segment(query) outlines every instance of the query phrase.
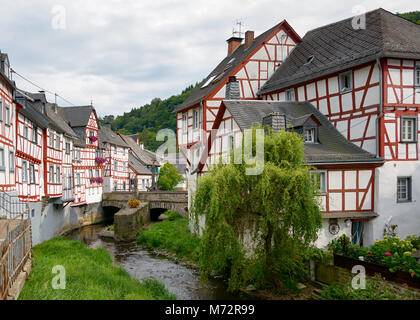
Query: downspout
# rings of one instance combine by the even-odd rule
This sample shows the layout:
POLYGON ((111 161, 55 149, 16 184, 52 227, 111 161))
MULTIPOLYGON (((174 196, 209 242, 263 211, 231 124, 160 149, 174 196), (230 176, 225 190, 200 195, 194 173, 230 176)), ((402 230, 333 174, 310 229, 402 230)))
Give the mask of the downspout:
POLYGON ((376 157, 379 157, 380 145, 380 136, 379 138, 380 130, 379 126, 380 124, 380 119, 382 118, 383 114, 383 76, 381 62, 379 57, 376 57, 376 62, 378 66, 380 78, 379 80, 380 92, 379 113, 379 115, 376 120, 376 157))

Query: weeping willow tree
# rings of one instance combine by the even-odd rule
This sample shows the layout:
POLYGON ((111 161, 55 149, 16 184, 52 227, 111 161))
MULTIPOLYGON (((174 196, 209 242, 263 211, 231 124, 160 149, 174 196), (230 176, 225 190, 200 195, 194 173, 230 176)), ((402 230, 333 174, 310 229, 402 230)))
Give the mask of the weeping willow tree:
MULTIPOLYGON (((316 196, 316 187, 311 178, 309 169, 305 164, 302 137, 296 133, 283 131, 274 133, 271 131, 265 134, 264 145, 264 168, 259 175, 246 175, 248 164, 234 164, 233 155, 229 164, 218 164, 206 175, 200 178, 193 201, 192 210, 196 220, 205 215, 205 227, 201 242, 200 267, 201 275, 218 274, 225 276, 229 281, 229 289, 234 290, 250 284, 258 286, 268 282, 278 288, 287 287, 304 276, 307 265, 305 260, 308 249, 316 238, 321 225, 321 217, 316 196)), ((234 151, 244 154, 245 148, 243 144, 241 149, 234 151)))

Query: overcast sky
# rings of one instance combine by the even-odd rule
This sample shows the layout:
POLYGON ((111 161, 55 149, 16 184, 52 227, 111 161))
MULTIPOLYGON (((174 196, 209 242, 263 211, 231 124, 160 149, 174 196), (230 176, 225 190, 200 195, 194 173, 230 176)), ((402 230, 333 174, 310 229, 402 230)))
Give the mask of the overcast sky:
MULTIPOLYGON (((185 0, 74 0, 70 1, 28 0, 1 1, 0 34, 0 50, 9 54, 11 65, 17 72, 51 91, 56 92, 76 105, 89 105, 92 99, 99 115, 119 114, 145 104, 155 97, 165 98, 178 93, 187 86, 203 79, 227 53, 227 45, 225 40, 231 36, 235 20, 240 19, 244 22, 244 30, 254 30, 257 35, 286 19, 302 38, 308 30, 336 21, 353 16, 355 6, 363 6, 367 11, 381 7, 393 12, 405 12, 419 9, 412 0, 386 1, 350 1, 323 0, 313 1, 251 0, 223 0, 219 1, 185 0)), ((40 90, 14 75, 19 87, 31 91, 40 90)), ((59 100, 59 105, 68 105, 65 101, 59 100)))

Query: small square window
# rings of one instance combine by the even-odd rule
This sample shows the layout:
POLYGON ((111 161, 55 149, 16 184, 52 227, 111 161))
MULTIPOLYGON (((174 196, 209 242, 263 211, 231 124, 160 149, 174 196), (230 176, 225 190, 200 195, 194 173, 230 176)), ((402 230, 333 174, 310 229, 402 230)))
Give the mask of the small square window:
POLYGON ((327 192, 326 181, 326 172, 324 171, 312 171, 310 172, 311 178, 317 190, 320 194, 324 194, 327 192))
POLYGON ((418 65, 415 67, 414 80, 414 86, 416 87, 420 87, 420 65, 418 65))
POLYGON ((352 72, 350 71, 348 72, 347 72, 340 74, 339 78, 340 86, 340 92, 343 93, 349 92, 353 90, 352 76, 352 72))
POLYGON ((417 140, 417 118, 415 117, 401 117, 401 142, 416 142, 417 140))
POLYGON ((290 89, 285 91, 285 100, 288 101, 293 101, 297 100, 295 98, 295 93, 294 89, 290 89))
POLYGON ((412 199, 411 195, 412 185, 412 181, 411 177, 398 177, 397 182, 397 202, 410 202, 412 199))
POLYGON ((304 132, 304 142, 307 143, 314 143, 315 141, 315 129, 313 128, 309 128, 311 129, 305 129, 304 132))

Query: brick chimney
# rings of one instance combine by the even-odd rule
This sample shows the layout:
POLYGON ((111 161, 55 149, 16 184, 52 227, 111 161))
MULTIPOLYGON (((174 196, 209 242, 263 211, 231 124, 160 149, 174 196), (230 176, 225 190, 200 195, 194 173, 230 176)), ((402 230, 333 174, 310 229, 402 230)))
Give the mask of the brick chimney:
POLYGON ((239 80, 238 82, 235 76, 230 76, 227 84, 226 85, 226 100, 240 100, 240 95, 239 80))
POLYGON ((253 43, 254 39, 254 31, 246 31, 245 36, 245 48, 247 48, 253 43))
POLYGON ((227 40, 228 44, 228 55, 229 55, 241 45, 243 39, 238 37, 232 37, 227 40))
POLYGON ((275 131, 281 130, 285 130, 286 128, 286 121, 285 116, 281 114, 278 112, 272 112, 263 118, 262 123, 263 126, 270 126, 275 131))

